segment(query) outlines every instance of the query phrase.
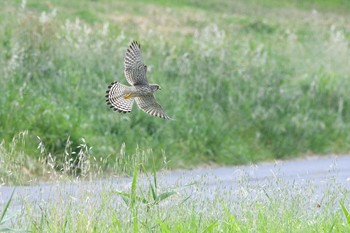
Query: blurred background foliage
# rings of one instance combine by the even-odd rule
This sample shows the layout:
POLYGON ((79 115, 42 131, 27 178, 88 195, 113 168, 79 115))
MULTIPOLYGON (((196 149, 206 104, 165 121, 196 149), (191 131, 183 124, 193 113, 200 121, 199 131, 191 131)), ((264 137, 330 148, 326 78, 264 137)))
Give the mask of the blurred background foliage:
POLYGON ((206 1, 188 0, 175 1, 163 0, 140 1, 86 0, 77 1, 63 0, 30 0, 24 1, 2 0, 0 4, 0 137, 1 142, 0 167, 12 161, 19 153, 24 159, 23 165, 31 173, 38 172, 30 165, 48 155, 59 164, 65 161, 67 154, 75 159, 81 150, 82 139, 95 161, 104 161, 102 170, 115 169, 116 164, 140 154, 151 157, 160 163, 166 161, 169 167, 190 167, 201 164, 239 164, 309 154, 345 153, 349 151, 350 101, 350 52, 349 48, 350 28, 350 2, 343 0, 302 0, 264 0, 206 1), (135 108, 131 114, 124 115, 111 111, 105 103, 104 94, 109 83, 116 80, 126 83, 123 73, 123 58, 127 47, 132 40, 138 40, 141 44, 144 59, 149 71, 149 82, 161 84, 162 90, 156 93, 156 97, 170 116, 177 120, 172 122, 151 117, 135 108), (11 143, 19 132, 28 132, 21 146, 12 148, 11 143))

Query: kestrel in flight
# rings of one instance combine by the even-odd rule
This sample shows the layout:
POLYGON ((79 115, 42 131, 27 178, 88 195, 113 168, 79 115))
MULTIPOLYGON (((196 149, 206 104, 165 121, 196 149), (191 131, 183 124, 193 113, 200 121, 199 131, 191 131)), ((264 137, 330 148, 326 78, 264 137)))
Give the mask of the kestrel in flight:
POLYGON ((135 41, 133 41, 128 48, 124 60, 124 72, 127 82, 132 86, 127 86, 115 81, 110 84, 106 93, 106 101, 108 105, 116 111, 126 113, 131 112, 134 101, 135 100, 138 107, 143 111, 151 115, 170 120, 174 120, 166 114, 161 106, 154 97, 153 93, 161 88, 158 84, 149 84, 147 80, 147 66, 144 64, 139 43, 135 41))

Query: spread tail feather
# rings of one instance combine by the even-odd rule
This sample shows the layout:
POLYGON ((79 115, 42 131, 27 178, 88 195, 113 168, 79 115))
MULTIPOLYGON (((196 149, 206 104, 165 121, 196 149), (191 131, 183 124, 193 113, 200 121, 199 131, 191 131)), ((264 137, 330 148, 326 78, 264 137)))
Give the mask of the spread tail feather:
POLYGON ((133 106, 134 98, 124 98, 125 95, 129 92, 131 88, 122 84, 118 82, 114 82, 108 86, 108 90, 106 92, 106 101, 108 105, 116 111, 126 113, 131 111, 133 106))

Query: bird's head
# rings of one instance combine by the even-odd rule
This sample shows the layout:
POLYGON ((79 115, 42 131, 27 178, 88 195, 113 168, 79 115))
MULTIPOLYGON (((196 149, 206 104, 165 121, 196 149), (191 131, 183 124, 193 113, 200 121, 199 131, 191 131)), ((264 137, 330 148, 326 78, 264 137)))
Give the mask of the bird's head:
POLYGON ((160 90, 162 88, 157 84, 150 84, 151 89, 154 91, 160 90))

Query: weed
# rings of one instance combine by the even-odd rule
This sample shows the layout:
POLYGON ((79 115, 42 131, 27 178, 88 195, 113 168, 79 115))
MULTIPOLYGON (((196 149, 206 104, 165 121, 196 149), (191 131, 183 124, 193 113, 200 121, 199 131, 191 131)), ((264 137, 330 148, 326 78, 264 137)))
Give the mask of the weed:
MULTIPOLYGON (((145 192, 141 190, 141 194, 137 194, 138 192, 138 187, 137 183, 139 166, 141 166, 146 175, 148 173, 142 164, 140 165, 135 165, 133 176, 132 178, 131 189, 130 193, 123 192, 121 191, 117 191, 113 192, 121 197, 124 202, 132 213, 132 219, 134 232, 138 232, 139 226, 139 220, 138 216, 139 208, 145 206, 147 212, 151 211, 151 209, 155 207, 159 207, 159 204, 177 193, 175 190, 166 191, 159 194, 159 188, 157 182, 157 178, 156 169, 153 163, 153 172, 152 170, 153 179, 148 178, 149 184, 148 191, 145 192)), ((157 208, 158 218, 161 218, 159 208, 157 208)), ((182 202, 183 203, 189 198, 185 198, 182 202)), ((148 223, 142 223, 147 224, 148 223)))
POLYGON ((6 216, 8 215, 7 213, 14 195, 16 189, 14 189, 9 199, 6 203, 2 212, 1 211, 0 220, 0 232, 19 232, 17 231, 25 232, 22 230, 20 230, 9 227, 6 227, 7 221, 8 223, 11 219, 16 217, 16 215, 6 216))
POLYGON ((348 228, 349 231, 350 229, 350 215, 348 211, 343 202, 340 202, 340 205, 342 210, 344 214, 344 216, 346 220, 348 228))

